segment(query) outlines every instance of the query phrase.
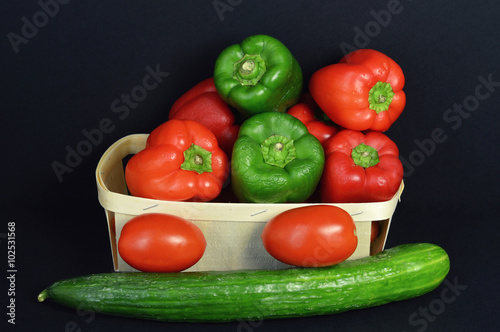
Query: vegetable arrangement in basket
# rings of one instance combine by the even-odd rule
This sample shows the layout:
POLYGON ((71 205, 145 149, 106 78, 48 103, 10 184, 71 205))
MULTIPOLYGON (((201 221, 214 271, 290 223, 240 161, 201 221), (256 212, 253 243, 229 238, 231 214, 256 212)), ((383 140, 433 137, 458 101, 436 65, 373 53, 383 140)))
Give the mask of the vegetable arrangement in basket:
MULTIPOLYGON (((185 93, 172 105, 167 120, 150 133, 144 149, 130 158, 125 168, 125 181, 131 196, 160 200, 207 202, 217 199, 224 189, 230 190, 239 203, 320 203, 286 210, 267 222, 259 238, 268 254, 291 267, 272 271, 236 271, 230 272, 178 273, 197 263, 202 257, 208 244, 201 229, 186 219, 172 215, 146 212, 129 220, 122 228, 118 246, 121 258, 139 271, 160 273, 103 274, 80 277, 57 282, 40 293, 38 300, 50 299, 68 306, 115 315, 167 321, 190 321, 205 322, 294 317, 328 314, 369 307, 419 296, 431 291, 441 283, 449 271, 449 257, 443 249, 433 244, 409 244, 382 251, 372 256, 346 262, 358 246, 358 233, 352 216, 334 203, 362 203, 387 201, 394 198, 402 184, 403 170, 397 145, 385 133, 402 114, 406 101, 403 73, 397 62, 377 50, 361 49, 348 54, 338 62, 319 69, 309 79, 309 93, 303 91, 303 77, 299 63, 283 43, 268 35, 253 35, 223 50, 214 63, 214 76, 202 81, 185 93)), ((373 243, 380 231, 379 221, 373 221, 368 239, 373 243)))
MULTIPOLYGON (((388 129, 400 115, 405 105, 404 78, 401 68, 389 57, 375 50, 362 49, 349 54, 336 63, 320 69, 311 76, 308 93, 303 91, 303 76, 298 62, 284 44, 270 36, 254 35, 223 50, 214 64, 214 77, 203 80, 185 93, 171 106, 169 120, 157 127, 149 136, 145 149, 132 157, 126 166, 125 179, 131 195, 147 198, 177 201, 211 201, 219 197, 223 190, 230 191, 234 200, 244 203, 360 203, 388 201, 396 195, 402 183, 403 169, 396 144, 382 132, 388 129)), ((301 227, 317 217, 318 206, 303 216, 296 226, 301 227)), ((380 231, 378 222, 372 221, 371 243, 380 231)), ((325 236, 317 221, 312 234, 317 237, 325 236)), ((278 259, 299 266, 309 266, 294 259, 278 259)), ((335 263, 345 260, 354 252, 355 247, 335 263)), ((280 232, 271 232, 264 242, 275 236, 280 236, 280 232)), ((357 242, 356 230, 351 217, 355 237, 357 242)), ((339 219, 328 222, 331 227, 339 219)), ((326 260, 335 265, 328 254, 326 260)), ((312 264, 319 264, 317 258, 312 264)))
MULTIPOLYGON (((403 174, 396 144, 383 133, 393 124, 403 111, 406 99, 402 89, 405 83, 403 72, 394 60, 376 50, 362 49, 348 54, 337 63, 321 68, 312 75, 309 85, 310 96, 304 98, 302 72, 296 59, 284 44, 272 37, 264 35, 254 35, 223 50, 214 64, 214 77, 204 80, 180 97, 170 109, 169 120, 190 120, 198 122, 217 138, 210 144, 222 147, 230 165, 230 179, 232 192, 240 202, 270 203, 303 202, 319 191, 322 203, 369 202, 386 201, 395 195, 401 183, 403 174), (237 123, 233 110, 245 120, 241 125, 237 123), (365 129, 376 133, 364 133, 365 129)), ((160 148, 152 149, 148 140, 147 152, 134 156, 126 170, 130 194, 148 198, 182 201, 211 201, 221 193, 226 174, 215 175, 218 171, 208 165, 218 165, 220 154, 206 154, 212 148, 177 147, 185 150, 184 157, 197 159, 200 166, 188 160, 181 166, 182 155, 171 159, 172 168, 184 170, 182 178, 154 171, 155 166, 167 167, 169 162, 160 148), (135 160, 147 153, 147 163, 135 160), (195 184, 201 178, 213 180, 195 184), (190 171, 192 180, 186 180, 190 171)), ((160 127, 174 128, 163 123, 160 127)))
MULTIPOLYGON (((220 196, 223 189, 230 190, 236 201, 244 203, 286 203, 290 202, 345 203, 361 203, 389 201, 396 194, 402 184, 403 170, 397 145, 382 132, 388 129, 400 115, 405 105, 404 78, 401 68, 389 57, 375 50, 363 49, 348 54, 337 63, 321 68, 312 75, 309 86, 310 93, 303 93, 303 76, 298 62, 283 43, 267 35, 254 35, 223 50, 214 64, 214 77, 203 80, 181 96, 170 109, 169 120, 157 127, 149 136, 145 149, 132 157, 126 166, 125 179, 131 195, 147 198, 177 201, 211 201, 220 196), (236 115, 244 120, 239 124, 236 115)), ((302 214, 302 210, 292 213, 302 216, 297 224, 297 230, 320 216, 321 207, 317 206, 302 214)), ((317 259, 304 263, 295 258, 276 258, 270 245, 267 249, 277 260, 298 266, 323 264, 317 259)), ((323 256, 330 265, 346 260, 357 249, 355 245, 339 258, 333 259, 334 255, 323 256)), ((315 222, 312 237, 332 237, 322 230, 319 222, 315 222)), ((282 228, 277 228, 281 231, 267 232, 262 241, 269 243, 280 236, 282 228)), ((374 241, 381 225, 373 220, 370 241, 374 241)), ((353 220, 349 217, 355 241, 357 245, 357 235, 353 220)), ((338 218, 327 223, 331 227, 340 227, 338 218)), ((347 237, 334 235, 339 239, 347 237)))

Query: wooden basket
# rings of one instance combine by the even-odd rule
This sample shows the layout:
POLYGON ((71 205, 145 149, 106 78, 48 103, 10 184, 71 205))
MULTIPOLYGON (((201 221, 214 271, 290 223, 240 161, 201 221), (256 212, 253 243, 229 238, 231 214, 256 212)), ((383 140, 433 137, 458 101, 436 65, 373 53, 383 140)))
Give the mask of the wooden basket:
MULTIPOLYGON (((267 253, 261 242, 260 235, 266 223, 276 215, 286 210, 318 203, 295 203, 273 204, 211 202, 174 202, 134 197, 128 194, 124 173, 124 169, 127 158, 144 149, 148 134, 135 134, 124 137, 113 144, 101 157, 96 170, 96 177, 99 201, 105 210, 108 224, 114 271, 136 271, 120 257, 117 246, 121 231, 125 223, 133 217, 145 213, 167 213, 188 219, 197 225, 205 235, 207 246, 203 257, 193 266, 185 271, 231 270, 252 269, 274 269, 288 266, 276 260, 267 253)), ((357 227, 358 245, 350 259, 355 259, 375 254, 384 248, 392 217, 405 185, 401 183, 399 190, 391 200, 383 202, 363 203, 331 204, 345 209, 353 218, 357 227), (380 225, 380 235, 371 243, 370 238, 372 221, 378 221, 380 225)))

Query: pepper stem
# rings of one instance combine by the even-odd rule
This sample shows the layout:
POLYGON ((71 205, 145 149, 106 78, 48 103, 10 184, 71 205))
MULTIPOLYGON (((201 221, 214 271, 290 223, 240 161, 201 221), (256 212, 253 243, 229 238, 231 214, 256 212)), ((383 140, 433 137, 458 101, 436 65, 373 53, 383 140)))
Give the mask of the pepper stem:
POLYGON ((351 156, 355 164, 362 167, 366 168, 374 166, 379 162, 379 158, 378 151, 374 148, 363 143, 359 144, 359 145, 352 149, 351 156))
POLYGON ((369 108, 373 110, 378 114, 384 111, 388 110, 390 104, 391 104, 394 94, 392 87, 390 83, 384 82, 379 81, 370 89, 368 99, 369 104, 369 108))
POLYGON ((184 151, 184 161, 181 165, 181 169, 189 171, 194 171, 200 174, 206 172, 212 172, 211 161, 212 153, 193 143, 188 149, 184 151))
POLYGON ((278 135, 272 135, 265 140, 261 145, 261 150, 263 158, 266 163, 271 165, 280 167, 284 167, 290 162, 296 158, 296 152, 293 140, 284 136, 278 135))
POLYGON ((239 72, 243 75, 247 75, 252 73, 255 68, 255 62, 252 60, 245 60, 247 61, 243 62, 239 69, 239 72))
POLYGON ((238 81, 243 85, 253 85, 257 84, 266 71, 266 67, 265 62, 259 54, 245 54, 238 62, 234 64, 233 78, 238 81))

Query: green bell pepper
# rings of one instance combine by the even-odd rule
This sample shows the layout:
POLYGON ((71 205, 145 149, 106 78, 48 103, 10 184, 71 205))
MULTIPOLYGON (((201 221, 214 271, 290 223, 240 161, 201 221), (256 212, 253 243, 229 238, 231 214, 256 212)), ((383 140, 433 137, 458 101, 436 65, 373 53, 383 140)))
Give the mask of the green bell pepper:
POLYGON ((215 63, 214 74, 214 83, 219 94, 226 103, 234 107, 244 115, 248 116, 263 112, 274 111, 283 112, 297 102, 302 92, 303 84, 302 71, 298 63, 287 47, 275 38, 265 35, 255 35, 246 38, 241 43, 230 46, 221 52, 215 63))
POLYGON ((302 122, 289 114, 277 112, 264 112, 253 116, 243 122, 233 149, 231 165, 232 171, 231 180, 233 191, 238 199, 242 202, 269 203, 296 202, 303 202, 314 193, 322 174, 325 161, 325 155, 321 143, 310 133, 302 122))

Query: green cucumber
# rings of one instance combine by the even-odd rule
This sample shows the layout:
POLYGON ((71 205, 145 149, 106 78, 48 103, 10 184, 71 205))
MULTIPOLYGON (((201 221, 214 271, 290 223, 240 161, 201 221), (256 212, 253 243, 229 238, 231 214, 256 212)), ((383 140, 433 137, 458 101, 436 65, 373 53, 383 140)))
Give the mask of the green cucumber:
POLYGON ((381 252, 373 256, 343 262, 332 267, 314 268, 294 268, 275 270, 253 270, 216 272, 144 273, 137 272, 96 274, 58 281, 41 292, 38 297, 40 302, 48 298, 65 306, 113 315, 165 321, 213 322, 268 319, 331 314, 375 306, 416 297, 434 290, 444 279, 448 273, 450 264, 448 255, 442 248, 433 244, 421 243, 401 245, 381 252))

